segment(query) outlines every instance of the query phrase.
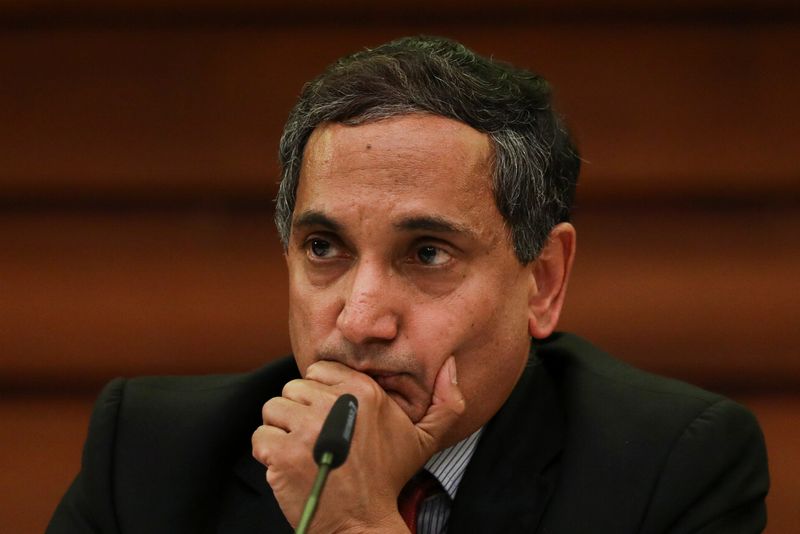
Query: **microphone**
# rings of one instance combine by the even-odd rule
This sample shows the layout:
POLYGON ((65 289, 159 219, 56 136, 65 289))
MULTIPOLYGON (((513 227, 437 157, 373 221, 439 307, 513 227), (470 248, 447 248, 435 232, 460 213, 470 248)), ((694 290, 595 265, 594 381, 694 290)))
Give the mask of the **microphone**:
POLYGON ((336 400, 327 416, 315 445, 313 453, 315 461, 318 465, 322 466, 325 460, 326 452, 332 455, 330 461, 330 468, 335 469, 343 464, 348 455, 353 433, 358 406, 357 398, 350 394, 343 394, 336 400))
POLYGON ((324 422, 313 451, 313 457, 319 469, 310 493, 307 499, 295 534, 305 534, 312 520, 330 470, 341 466, 347 458, 354 430, 358 406, 358 400, 351 394, 342 394, 334 403, 324 422))

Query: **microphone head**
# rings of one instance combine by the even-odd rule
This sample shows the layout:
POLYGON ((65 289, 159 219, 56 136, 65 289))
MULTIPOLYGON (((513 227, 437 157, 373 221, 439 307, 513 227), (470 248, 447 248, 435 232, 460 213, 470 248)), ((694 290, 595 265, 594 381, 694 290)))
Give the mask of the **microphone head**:
POLYGON ((324 454, 329 451, 332 455, 331 469, 337 468, 344 463, 348 454, 354 430, 358 404, 357 398, 350 394, 342 394, 334 403, 323 425, 318 438, 315 444, 313 454, 315 462, 320 466, 324 454))

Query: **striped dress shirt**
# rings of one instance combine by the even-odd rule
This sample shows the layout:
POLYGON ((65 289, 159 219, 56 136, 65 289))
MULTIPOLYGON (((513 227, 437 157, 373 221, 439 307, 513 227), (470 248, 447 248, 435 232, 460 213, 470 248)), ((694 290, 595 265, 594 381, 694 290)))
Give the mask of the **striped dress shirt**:
POLYGON ((417 530, 418 534, 442 534, 446 532, 452 503, 467 466, 473 454, 482 430, 482 428, 458 443, 446 449, 435 454, 424 466, 440 483, 445 491, 428 498, 421 504, 419 513, 417 530))

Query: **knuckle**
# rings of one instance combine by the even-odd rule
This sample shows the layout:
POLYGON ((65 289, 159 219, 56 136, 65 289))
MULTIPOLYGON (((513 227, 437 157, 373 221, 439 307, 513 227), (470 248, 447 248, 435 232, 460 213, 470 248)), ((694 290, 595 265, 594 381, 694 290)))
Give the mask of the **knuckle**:
POLYGON ((254 433, 252 437, 252 456, 261 463, 266 465, 269 454, 269 447, 268 442, 263 435, 265 427, 261 425, 254 433))
POLYGON ((266 471, 266 480, 269 486, 274 490, 279 490, 285 477, 280 474, 278 470, 268 468, 266 471))
POLYGON ((261 413, 262 419, 262 421, 266 423, 268 420, 268 414, 269 410, 268 403, 265 403, 262 407, 261 413))
POLYGON ((366 401, 374 401, 380 398, 385 393, 379 384, 369 377, 365 375, 361 375, 354 379, 351 384, 352 392, 355 396, 366 401))
POLYGON ((275 397, 268 400, 262 407, 261 416, 262 414, 262 422, 266 423, 271 420, 271 416, 274 414, 279 403, 279 397, 275 397))
POLYGON ((297 393, 300 387, 302 387, 302 379, 293 379, 285 384, 282 390, 282 397, 291 397, 293 393, 297 393))
POLYGON ((322 366, 324 362, 317 361, 311 364, 306 368, 305 377, 306 379, 310 379, 314 380, 318 378, 318 374, 321 372, 322 366))

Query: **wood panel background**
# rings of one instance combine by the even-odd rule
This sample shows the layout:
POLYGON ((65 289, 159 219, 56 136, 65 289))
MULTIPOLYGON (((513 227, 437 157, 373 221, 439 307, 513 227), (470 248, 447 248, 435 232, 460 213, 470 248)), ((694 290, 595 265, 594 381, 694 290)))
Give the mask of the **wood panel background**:
POLYGON ((477 50, 537 70, 552 82, 563 114, 577 136, 585 160, 576 212, 579 252, 563 325, 639 366, 725 392, 754 408, 767 434, 773 480, 769 532, 792 532, 800 522, 799 482, 800 332, 796 315, 800 302, 800 163, 797 158, 800 135, 800 8, 788 0, 615 1, 601 7, 587 0, 528 2, 510 0, 445 2, 325 2, 133 0, 72 2, 1 0, 0 5, 0 359, 1 429, 0 522, 14 532, 40 532, 76 469, 92 398, 104 382, 117 375, 217 372, 250 369, 288 351, 285 270, 271 218, 277 171, 275 156, 282 124, 303 83, 340 55, 402 35, 424 33, 454 37, 477 50))

